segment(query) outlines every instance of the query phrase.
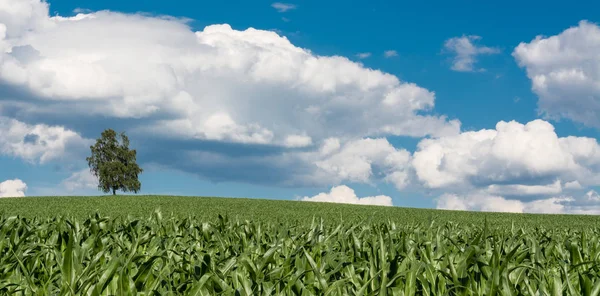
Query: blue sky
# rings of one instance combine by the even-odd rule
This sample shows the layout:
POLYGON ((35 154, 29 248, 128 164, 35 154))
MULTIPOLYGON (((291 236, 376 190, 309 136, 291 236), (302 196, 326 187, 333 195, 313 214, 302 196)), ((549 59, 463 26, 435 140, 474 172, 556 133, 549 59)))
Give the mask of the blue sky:
POLYGON ((177 1, 32 1, 27 3, 12 0, 15 10, 0 11, 0 23, 7 29, 0 45, 5 53, 0 60, 0 181, 13 180, 10 191, 22 195, 98 195, 84 161, 91 141, 106 127, 128 132, 142 164, 142 194, 162 194, 254 197, 359 202, 358 196, 397 206, 528 212, 598 213, 600 158, 598 113, 600 109, 600 58, 593 53, 600 49, 597 11, 600 4, 591 0, 568 6, 557 2, 468 2, 326 1, 279 2, 267 1, 201 2, 177 1), (320 154, 328 138, 340 147, 329 154, 320 154), (29 143, 24 138, 33 133, 40 141, 29 143), (392 103, 383 103, 390 92, 396 95, 392 103))

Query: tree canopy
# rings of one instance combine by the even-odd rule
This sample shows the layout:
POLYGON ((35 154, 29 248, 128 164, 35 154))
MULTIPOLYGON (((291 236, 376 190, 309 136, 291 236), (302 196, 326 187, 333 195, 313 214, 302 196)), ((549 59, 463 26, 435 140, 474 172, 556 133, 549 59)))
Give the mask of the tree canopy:
POLYGON ((115 196, 117 190, 121 190, 125 192, 132 192, 137 193, 141 188, 141 184, 137 176, 143 172, 136 162, 136 150, 129 150, 129 140, 124 132, 117 134, 113 129, 108 129, 103 131, 100 138, 96 141, 95 145, 90 146, 91 152, 91 156, 86 158, 92 174, 98 178, 99 182, 98 189, 106 193, 111 192, 115 196), (120 141, 116 138, 120 135, 120 141))

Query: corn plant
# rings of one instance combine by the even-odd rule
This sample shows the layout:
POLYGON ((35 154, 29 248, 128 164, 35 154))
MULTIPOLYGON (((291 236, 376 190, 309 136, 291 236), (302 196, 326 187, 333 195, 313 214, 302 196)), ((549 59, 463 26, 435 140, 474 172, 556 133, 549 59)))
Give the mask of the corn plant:
POLYGON ((109 218, 95 214, 85 219, 58 217, 43 219, 1 215, 0 223, 0 294, 5 295, 587 295, 600 295, 600 228, 581 229, 530 227, 491 227, 450 222, 410 223, 400 224, 394 221, 332 224, 317 218, 300 223, 260 222, 223 217, 210 221, 192 217, 182 218, 174 216, 164 217, 157 211, 148 218, 109 218))

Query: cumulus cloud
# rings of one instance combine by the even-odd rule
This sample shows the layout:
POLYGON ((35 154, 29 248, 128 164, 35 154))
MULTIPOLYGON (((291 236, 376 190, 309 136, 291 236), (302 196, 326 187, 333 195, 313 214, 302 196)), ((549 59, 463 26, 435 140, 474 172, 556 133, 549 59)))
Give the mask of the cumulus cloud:
POLYGON ((388 50, 384 51, 384 57, 389 58, 393 57, 398 56, 398 54, 396 50, 388 50))
MULTIPOLYGON (((600 199, 592 201, 582 205, 580 202, 586 200, 583 198, 577 198, 566 196, 553 197, 528 201, 523 201, 515 199, 510 199, 500 196, 481 193, 472 193, 467 195, 445 194, 436 199, 438 209, 473 211, 501 212, 524 213, 564 214, 587 214, 596 215, 600 214, 600 199)), ((594 195, 595 191, 589 191, 584 198, 588 198, 594 195)))
POLYGON ((567 198, 551 198, 526 202, 513 199, 507 199, 501 196, 481 194, 474 193, 465 196, 461 196, 454 194, 444 194, 437 199, 437 209, 480 211, 493 212, 531 213, 548 213, 557 214, 566 213, 566 206, 562 203, 573 199, 567 198))
POLYGON ((296 5, 288 3, 274 2, 271 6, 281 13, 290 10, 296 9, 297 7, 296 5))
POLYGON ((91 189, 97 189, 98 185, 98 179, 91 173, 89 169, 82 169, 84 170, 77 171, 73 173, 69 177, 65 179, 60 183, 60 187, 65 189, 68 193, 79 192, 91 189))
POLYGON ((523 202, 516 200, 507 200, 500 196, 486 195, 479 195, 473 194, 465 196, 461 196, 454 194, 444 194, 437 199, 437 209, 458 210, 466 211, 466 210, 502 212, 515 212, 522 213, 524 210, 523 202))
POLYGON ((411 153, 404 149, 398 149, 392 146, 385 138, 371 139, 364 139, 347 142, 342 146, 337 138, 329 138, 323 145, 320 150, 320 154, 316 161, 314 162, 319 169, 315 175, 319 178, 325 179, 332 183, 338 183, 346 181, 352 182, 369 183, 377 179, 389 182, 395 185, 396 188, 401 189, 405 188, 409 181, 411 153))
POLYGON ((196 32, 177 20, 102 11, 77 17, 46 18, 51 25, 39 31, 29 31, 25 37, 9 40, 13 50, 31 52, 25 58, 12 52, 4 56, 0 68, 3 81, 26 87, 49 102, 73 102, 89 108, 79 108, 77 112, 121 118, 162 118, 146 128, 160 130, 165 134, 186 138, 281 145, 289 135, 304 134, 316 140, 323 139, 331 135, 356 136, 379 133, 414 136, 458 132, 459 121, 447 121, 445 117, 428 116, 416 114, 431 109, 434 104, 434 93, 411 83, 403 82, 393 75, 369 69, 340 56, 319 56, 296 46, 274 32, 252 29, 237 31, 226 25, 213 25, 196 32))
POLYGON ((343 203, 348 204, 373 205, 388 206, 393 206, 391 197, 385 195, 371 196, 361 198, 357 197, 355 191, 349 187, 344 185, 339 185, 341 186, 334 187, 327 193, 320 193, 312 197, 303 197, 301 200, 305 201, 318 202, 343 203))
POLYGON ((284 145, 287 147, 292 147, 290 148, 297 147, 304 147, 309 146, 313 143, 311 137, 304 135, 289 135, 285 140, 284 145))
POLYGON ((500 121, 494 130, 484 130, 464 132, 458 135, 433 139, 425 139, 420 142, 412 158, 412 164, 416 177, 424 187, 444 193, 437 198, 437 207, 445 209, 489 211, 543 213, 578 213, 587 214, 600 213, 600 199, 596 201, 594 191, 590 191, 585 195, 581 192, 587 188, 600 185, 600 147, 596 139, 583 137, 558 137, 551 123, 539 119, 523 124, 514 121, 508 122, 500 121))
MULTIPOLYGON (((493 184, 488 186, 486 191, 492 194, 505 195, 519 195, 523 196, 530 195, 546 195, 559 194, 562 192, 562 188, 560 180, 556 180, 554 183, 546 185, 526 185, 516 184, 510 185, 499 185, 493 184)), ((578 181, 568 182, 571 183, 578 181)))
POLYGON ((35 30, 43 28, 48 24, 47 20, 48 12, 48 4, 44 2, 33 0, 15 1, 10 0, 0 2, 0 30, 2 39, 17 37, 30 30, 35 30))
POLYGON ((482 38, 480 36, 472 35, 464 36, 451 38, 445 41, 444 46, 445 49, 451 52, 455 55, 451 69, 455 71, 466 72, 481 71, 485 70, 483 68, 475 69, 475 65, 477 56, 487 54, 496 54, 501 51, 497 48, 477 45, 476 42, 482 38))
POLYGON ((489 190, 494 193, 522 195, 548 193, 559 193, 564 182, 568 183, 571 188, 578 184, 587 186, 598 184, 599 180, 596 176, 600 169, 600 147, 595 139, 583 137, 558 137, 551 124, 543 120, 536 120, 523 124, 514 121, 497 123, 495 130, 485 130, 464 132, 456 136, 443 137, 436 139, 425 139, 420 142, 414 156, 413 165, 419 179, 429 188, 447 188, 455 186, 475 186, 479 187, 493 185, 489 190))
MULTIPOLYGON (((320 56, 294 45, 274 32, 254 29, 237 30, 225 24, 208 26, 200 31, 192 31, 185 21, 172 18, 102 11, 72 16, 48 16, 48 5, 35 1, 10 1, 28 5, 28 9, 17 11, 0 7, 0 22, 12 32, 3 35, 2 44, 6 50, 0 56, 0 83, 22 97, 16 99, 4 94, 0 99, 0 107, 11 111, 12 116, 24 122, 44 119, 64 128, 65 135, 72 131, 71 139, 97 137, 100 127, 119 127, 141 143, 150 143, 140 150, 140 158, 219 180, 258 182, 255 172, 260 169, 273 172, 273 176, 264 178, 263 182, 292 183, 320 169, 315 163, 323 160, 317 151, 330 138, 338 138, 341 145, 364 138, 396 135, 417 137, 453 135, 460 131, 460 121, 427 113, 434 107, 435 93, 410 82, 400 81, 396 76, 368 68, 341 56, 320 56), (239 166, 248 168, 232 173, 230 168, 239 166)), ((384 166, 383 170, 392 174, 389 178, 399 185, 405 177, 402 173, 384 166)), ((31 155, 44 155, 45 149, 31 155)), ((27 135, 19 132, 20 141, 27 135)))
MULTIPOLYGON (((412 177, 410 158, 410 154, 407 150, 393 147, 385 138, 372 138, 348 140, 344 140, 337 138, 328 138, 315 149, 295 148, 298 150, 284 151, 267 151, 259 149, 248 152, 235 150, 238 146, 216 146, 214 151, 184 151, 174 150, 169 154, 170 158, 163 163, 169 163, 169 167, 173 166, 188 171, 194 171, 210 177, 216 182, 231 181, 248 181, 252 183, 293 187, 319 187, 337 185, 346 182, 354 182, 374 185, 380 182, 390 183, 400 189, 404 189, 411 183, 412 177)), ((157 166, 168 167, 159 163, 152 163, 157 166)))
POLYGON ((61 126, 50 126, 43 124, 30 125, 11 118, 0 116, 0 155, 6 155, 21 158, 29 162, 38 162, 42 164, 51 160, 64 158, 68 154, 87 147, 91 144, 91 140, 85 139, 75 132, 67 129, 61 126))
POLYGON ((567 189, 580 189, 582 188, 581 184, 577 181, 572 181, 570 182, 566 182, 564 186, 567 189))
POLYGON ((567 29, 559 34, 550 37, 538 36, 528 43, 522 42, 515 49, 512 54, 520 66, 525 69, 532 83, 532 90, 539 97, 538 105, 540 113, 551 119, 566 118, 591 127, 600 128, 600 73, 600 58, 597 54, 600 50, 600 27, 596 24, 581 20, 578 25, 567 29))
POLYGON ((0 182, 0 198, 5 197, 23 197, 25 196, 25 192, 27 189, 27 185, 22 180, 18 179, 12 179, 14 180, 9 180, 2 182, 0 182))

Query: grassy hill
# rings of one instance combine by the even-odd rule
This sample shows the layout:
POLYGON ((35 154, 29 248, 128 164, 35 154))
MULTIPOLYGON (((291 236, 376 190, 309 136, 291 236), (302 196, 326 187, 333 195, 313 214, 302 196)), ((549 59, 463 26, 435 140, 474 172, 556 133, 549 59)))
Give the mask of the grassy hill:
POLYGON ((68 197, 42 197, 8 198, 0 199, 0 213, 31 218, 35 217, 42 218, 65 215, 77 218, 84 218, 97 212, 101 215, 113 217, 147 217, 158 208, 166 216, 172 215, 183 218, 191 216, 207 221, 214 221, 220 215, 228 215, 230 219, 249 220, 256 222, 268 222, 305 223, 315 217, 324 218, 326 223, 336 224, 341 221, 351 223, 368 221, 376 223, 382 223, 390 221, 403 224, 423 223, 428 224, 432 219, 441 223, 449 221, 465 224, 482 225, 486 217, 493 226, 511 226, 512 222, 517 226, 536 227, 534 226, 575 228, 600 226, 600 216, 521 214, 471 212, 393 207, 371 206, 293 201, 239 198, 201 197, 166 196, 140 196, 126 195, 124 196, 68 197))

